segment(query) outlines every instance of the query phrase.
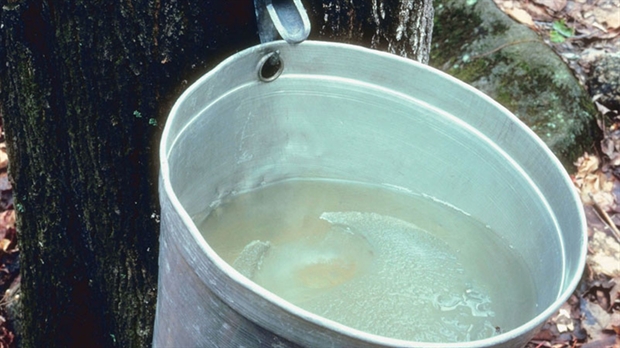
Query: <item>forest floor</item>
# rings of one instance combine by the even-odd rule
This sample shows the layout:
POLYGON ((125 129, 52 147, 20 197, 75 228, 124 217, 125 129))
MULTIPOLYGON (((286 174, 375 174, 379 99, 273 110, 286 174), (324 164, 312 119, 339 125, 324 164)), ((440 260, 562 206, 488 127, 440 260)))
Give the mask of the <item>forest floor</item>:
MULTIPOLYGON (((572 296, 545 324, 542 329, 528 344, 527 348, 552 347, 557 348, 572 347, 591 348, 620 347, 620 233, 618 229, 620 223, 620 63, 611 69, 598 66, 603 58, 620 52, 620 3, 616 0, 494 0, 498 7, 517 21, 523 23, 538 33, 570 67, 579 81, 589 92, 600 114, 598 121, 605 138, 598 144, 594 144, 592 154, 587 153, 575 160, 575 171, 571 177, 580 195, 586 214, 589 242, 586 268, 581 282, 572 296), (601 81, 609 84, 603 89, 598 88, 601 81)), ((613 61, 620 62, 619 57, 613 61)))
POLYGON ((13 202, 12 187, 7 173, 8 163, 8 157, 6 151, 6 146, 1 121, 0 124, 0 348, 15 347, 15 335, 8 319, 7 310, 7 305, 16 298, 20 283, 19 270, 19 249, 17 243, 17 235, 15 225, 15 213, 13 202))
MULTIPOLYGON (((606 97, 590 91, 600 114, 600 126, 604 134, 603 142, 593 147, 594 152, 575 159, 575 170, 571 176, 581 197, 586 214, 589 240, 587 264, 581 283, 568 301, 546 322, 541 330, 528 344, 528 348, 552 347, 557 348, 579 347, 584 348, 620 347, 620 232, 618 228, 620 224, 620 110, 601 103, 606 97)), ((605 54, 620 52, 620 3, 615 0, 494 0, 501 9, 515 19, 538 32, 572 69, 579 80, 586 88, 596 72, 592 65, 605 54)), ((11 184, 7 174, 8 160, 4 135, 0 121, 0 348, 14 347, 16 342, 7 308, 17 298, 20 281, 19 268, 19 250, 15 225, 15 214, 11 184)), ((620 100, 620 91, 616 88, 614 96, 620 100)))

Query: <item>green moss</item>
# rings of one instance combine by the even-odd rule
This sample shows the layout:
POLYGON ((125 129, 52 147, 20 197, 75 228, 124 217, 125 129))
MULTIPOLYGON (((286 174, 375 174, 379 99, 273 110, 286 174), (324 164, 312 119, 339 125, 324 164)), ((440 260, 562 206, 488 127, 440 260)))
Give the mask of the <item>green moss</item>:
POLYGON ((489 0, 478 0, 475 6, 466 6, 462 0, 437 0, 432 50, 429 64, 479 89, 504 106, 535 131, 561 160, 567 168, 572 168, 572 162, 601 138, 593 116, 596 112, 587 94, 572 75, 567 66, 529 29, 512 21, 489 0))
POLYGON ((489 61, 482 59, 476 59, 468 63, 455 64, 447 71, 449 74, 463 81, 469 82, 474 81, 486 75, 488 70, 491 66, 491 63, 489 61))
POLYGON ((493 21, 491 24, 491 33, 494 34, 499 35, 504 33, 509 30, 509 27, 503 23, 499 21, 493 21))
POLYGON ((441 0, 435 3, 435 10, 433 34, 433 43, 431 51, 429 64, 432 66, 441 66, 450 60, 459 55, 458 52, 461 52, 464 43, 470 42, 476 37, 475 30, 482 22, 482 19, 473 12, 463 8, 444 7, 441 0))

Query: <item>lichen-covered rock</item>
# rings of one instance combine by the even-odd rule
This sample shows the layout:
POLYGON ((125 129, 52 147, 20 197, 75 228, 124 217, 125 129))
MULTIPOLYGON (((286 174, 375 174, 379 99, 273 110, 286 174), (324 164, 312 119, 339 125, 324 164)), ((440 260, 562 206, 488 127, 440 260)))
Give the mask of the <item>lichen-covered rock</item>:
POLYGON ((593 64, 594 66, 588 79, 588 86, 590 94, 597 99, 598 102, 612 110, 620 111, 620 54, 607 54, 593 64))
POLYGON ((529 28, 514 21, 497 8, 492 0, 435 0, 435 19, 430 64, 474 86, 505 106, 540 136, 568 169, 573 170, 573 163, 584 151, 589 149, 601 136, 595 120, 596 111, 588 94, 578 82, 564 62, 529 28))

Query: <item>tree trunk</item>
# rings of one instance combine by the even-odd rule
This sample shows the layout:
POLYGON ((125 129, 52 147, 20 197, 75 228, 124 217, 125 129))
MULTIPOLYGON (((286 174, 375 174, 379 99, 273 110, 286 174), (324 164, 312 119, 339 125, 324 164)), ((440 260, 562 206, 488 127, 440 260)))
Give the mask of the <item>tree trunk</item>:
MULTIPOLYGON (((221 59, 237 50, 258 43, 252 1, 129 0, 120 2, 85 0, 0 0, 0 112, 3 116, 10 156, 21 251, 22 299, 21 343, 25 347, 131 347, 150 346, 156 296, 158 243, 157 152, 160 132, 171 105, 183 89, 221 59)), ((367 2, 315 0, 305 2, 313 23, 313 38, 352 42, 389 51, 427 62, 432 21, 431 1, 392 0, 367 2)))
POLYGON ((2 1, 2 65, 2 104, 10 155, 22 255, 23 333, 22 342, 25 347, 111 347, 150 346, 156 295, 158 238, 157 170, 156 159, 160 129, 171 102, 188 81, 204 71, 216 48, 223 47, 224 51, 253 44, 254 23, 251 0, 241 4, 219 1, 209 6, 201 2, 175 1, 130 1, 116 2, 86 0, 82 1, 2 1), (249 9, 241 14, 235 6, 249 9))
POLYGON ((353 43, 371 48, 385 51, 422 62, 426 64, 429 58, 434 12, 432 0, 346 0, 332 1, 325 0, 312 2, 313 26, 312 30, 316 39, 353 43))

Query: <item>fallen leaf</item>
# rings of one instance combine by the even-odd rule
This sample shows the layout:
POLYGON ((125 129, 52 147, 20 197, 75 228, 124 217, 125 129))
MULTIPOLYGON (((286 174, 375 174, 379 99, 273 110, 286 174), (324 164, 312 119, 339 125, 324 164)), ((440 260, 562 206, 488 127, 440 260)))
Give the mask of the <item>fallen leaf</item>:
POLYGON ((574 330, 574 325, 570 315, 570 309, 562 308, 561 308, 557 316, 553 318, 553 320, 556 324, 557 329, 561 333, 574 330))
POLYGON ((592 255, 588 255, 587 262, 591 269, 598 274, 604 274, 613 278, 620 277, 620 244, 612 237, 601 231, 595 231, 589 241, 589 248, 592 252, 592 255))
POLYGON ((602 34, 597 36, 599 39, 604 40, 609 40, 614 39, 620 37, 620 29, 616 29, 616 30, 606 32, 602 34))
POLYGON ((11 240, 5 238, 5 239, 0 240, 0 250, 7 252, 12 242, 11 240))
POLYGON ((555 19, 545 10, 545 8, 537 5, 531 2, 525 2, 520 4, 523 8, 525 10, 529 13, 533 20, 544 22, 551 22, 555 19))
POLYGON ((609 295, 610 297, 610 304, 612 307, 616 304, 620 304, 620 278, 614 280, 615 284, 611 290, 609 295))
POLYGON ((606 114, 611 111, 610 110, 610 109, 605 106, 601 104, 597 101, 602 95, 603 94, 599 94, 593 97, 593 99, 594 103, 597 108, 598 112, 602 114, 606 114))
POLYGON ((601 142, 601 148, 602 152, 610 158, 613 158, 617 152, 616 147, 617 142, 610 136, 608 134, 601 142))
POLYGON ((603 211, 610 211, 614 209, 615 202, 615 198, 612 193, 613 187, 613 181, 608 178, 606 174, 599 172, 598 173, 589 175, 584 178, 581 193, 582 202, 585 204, 590 204, 597 203, 603 211))
POLYGON ((618 153, 613 154, 613 156, 610 156, 609 166, 610 164, 612 167, 616 167, 620 166, 620 152, 616 152, 618 153))
POLYGON ((532 0, 536 3, 544 6, 550 9, 555 12, 559 12, 560 11, 566 6, 567 2, 567 0, 532 0))
POLYGON ((615 11, 611 10, 607 10, 600 8, 594 8, 593 14, 596 19, 598 23, 606 25, 605 29, 610 30, 614 30, 620 28, 620 8, 615 11))
POLYGON ((12 240, 16 240, 16 218, 14 209, 10 209, 0 213, 0 239, 6 238, 12 240))
POLYGON ((4 143, 0 144, 0 170, 4 170, 5 169, 8 167, 8 156, 6 152, 6 145, 7 144, 4 143))
POLYGON ((620 330, 620 313, 616 312, 615 312, 610 315, 610 321, 606 327, 603 329, 616 332, 618 334, 620 334, 617 330, 620 330))
POLYGON ((15 338, 13 333, 4 326, 0 326, 0 348, 8 348, 12 346, 13 346, 15 338))
POLYGON ((616 337, 607 335, 603 335, 601 338, 594 341, 589 342, 581 346, 581 348, 616 348, 620 347, 620 343, 616 337))
POLYGON ((582 324, 583 328, 587 331, 589 336, 594 340, 596 340, 601 336, 603 329, 609 325, 611 318, 610 314, 608 313, 597 304, 595 304, 585 299, 582 298, 580 308, 581 306, 581 312, 583 316, 582 324))
POLYGON ((577 176, 583 176, 593 173, 598 169, 600 162, 599 158, 597 156, 591 155, 586 152, 583 156, 579 157, 574 164, 577 168, 577 176))
POLYGON ((11 209, 0 213, 0 239, 7 238, 11 240, 15 238, 15 212, 11 209))
POLYGON ((0 173, 0 191, 7 191, 12 189, 11 183, 10 182, 8 178, 8 174, 6 172, 4 173, 0 173))
POLYGON ((495 3, 499 3, 501 5, 499 5, 503 10, 508 9, 513 9, 515 4, 511 1, 498 1, 495 3))
POLYGON ((512 9, 507 9, 506 12, 509 15, 514 19, 519 22, 523 24, 525 24, 531 27, 535 26, 534 25, 532 18, 528 12, 522 9, 518 8, 514 8, 512 9))
POLYGON ((577 167, 577 172, 572 180, 579 191, 582 202, 587 205, 598 204, 603 211, 612 211, 615 207, 615 198, 612 192, 614 187, 614 180, 612 176, 604 173, 598 169, 600 162, 599 157, 586 153, 574 163, 577 167))
POLYGON ((15 211, 11 209, 0 213, 0 226, 2 226, 6 228, 15 228, 15 211))
POLYGON ((533 338, 533 340, 547 341, 551 341, 552 340, 558 335, 549 329, 542 329, 538 332, 537 332, 533 338))

